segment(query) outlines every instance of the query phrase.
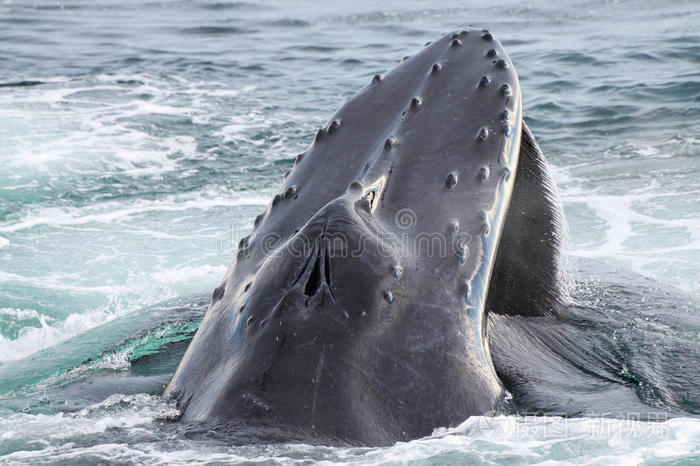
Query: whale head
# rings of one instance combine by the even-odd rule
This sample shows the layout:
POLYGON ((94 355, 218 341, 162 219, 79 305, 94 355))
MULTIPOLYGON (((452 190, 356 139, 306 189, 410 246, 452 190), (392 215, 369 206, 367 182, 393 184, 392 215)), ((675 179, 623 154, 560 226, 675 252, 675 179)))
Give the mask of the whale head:
POLYGON ((361 444, 385 444, 429 434, 435 427, 455 425, 470 416, 508 410, 508 393, 494 368, 489 351, 486 318, 488 311, 530 314, 542 311, 557 299, 552 283, 558 243, 551 235, 545 246, 540 239, 556 230, 557 212, 551 198, 551 180, 541 172, 545 163, 522 119, 521 88, 512 62, 488 30, 470 30, 446 34, 384 75, 375 77, 336 112, 298 159, 266 211, 257 218, 252 233, 240 241, 237 257, 213 295, 210 308, 166 392, 177 398, 185 420, 223 419, 294 427, 321 436, 361 444))

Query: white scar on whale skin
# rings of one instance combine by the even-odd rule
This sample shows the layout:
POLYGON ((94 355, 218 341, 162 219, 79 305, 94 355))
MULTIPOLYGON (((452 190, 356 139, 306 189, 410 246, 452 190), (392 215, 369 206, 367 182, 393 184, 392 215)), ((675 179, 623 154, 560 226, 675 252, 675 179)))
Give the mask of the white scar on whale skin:
POLYGON ((322 379, 322 374, 325 358, 325 354, 326 348, 324 346, 320 353, 318 362, 316 368, 315 375, 313 380, 314 386, 314 393, 312 403, 312 427, 316 428, 313 423, 315 418, 318 396, 319 387, 322 379))

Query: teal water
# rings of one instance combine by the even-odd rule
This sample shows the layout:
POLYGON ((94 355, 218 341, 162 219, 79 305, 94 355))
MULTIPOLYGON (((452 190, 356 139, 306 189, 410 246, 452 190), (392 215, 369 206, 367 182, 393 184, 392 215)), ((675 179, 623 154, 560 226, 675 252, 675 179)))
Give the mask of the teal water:
POLYGON ((587 463, 696 461, 700 455, 700 421, 689 417, 659 423, 585 419, 474 418, 455 429, 437 431, 433 437, 384 449, 340 449, 296 445, 234 448, 215 440, 182 438, 165 424, 176 414, 173 406, 158 396, 206 308, 208 297, 232 260, 235 245, 269 201, 296 154, 308 146, 316 130, 348 96, 441 33, 467 26, 489 28, 506 47, 520 74, 526 119, 554 167, 570 229, 568 252, 632 269, 700 299, 700 6, 686 1, 498 2, 348 2, 100 1, 30 2, 0 1, 0 462, 190 462, 287 461, 400 462, 500 462, 533 463, 555 460, 587 463))

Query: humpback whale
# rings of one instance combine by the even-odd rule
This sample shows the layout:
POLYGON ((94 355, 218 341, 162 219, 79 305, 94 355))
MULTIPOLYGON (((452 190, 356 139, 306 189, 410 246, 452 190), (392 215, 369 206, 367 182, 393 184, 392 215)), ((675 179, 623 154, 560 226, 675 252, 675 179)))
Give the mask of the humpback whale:
POLYGON ((207 313, 164 394, 177 400, 183 421, 218 421, 308 433, 315 438, 365 445, 382 445, 428 435, 437 427, 454 426, 470 416, 531 410, 568 414, 587 413, 591 402, 605 409, 617 406, 654 411, 614 375, 597 377, 575 356, 577 343, 566 323, 568 300, 559 270, 564 221, 548 163, 523 118, 522 93, 515 67, 499 42, 486 30, 464 30, 444 35, 381 76, 376 74, 364 88, 347 100, 318 132, 308 149, 299 155, 267 209, 256 218, 251 234, 240 240, 236 257, 220 286, 215 289, 207 313))

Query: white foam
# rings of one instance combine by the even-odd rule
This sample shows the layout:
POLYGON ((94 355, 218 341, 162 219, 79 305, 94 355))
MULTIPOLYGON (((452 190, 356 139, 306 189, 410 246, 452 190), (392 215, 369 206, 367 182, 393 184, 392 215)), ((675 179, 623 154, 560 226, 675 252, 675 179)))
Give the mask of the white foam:
POLYGON ((5 362, 20 359, 54 345, 71 337, 110 320, 109 314, 95 311, 82 314, 71 314, 65 321, 51 325, 45 315, 39 315, 40 327, 29 326, 21 329, 16 339, 11 339, 0 336, 0 362, 5 362))
POLYGON ((40 314, 36 310, 32 309, 26 309, 4 308, 0 308, 0 315, 8 316, 16 319, 21 320, 40 319, 40 314))
MULTIPOLYGON (((143 273, 144 272, 130 272, 124 285, 104 288, 109 291, 107 295, 107 304, 99 308, 80 313, 73 313, 60 322, 38 314, 39 326, 28 326, 21 329, 18 334, 17 338, 11 339, 0 336, 0 362, 22 359, 44 349, 48 348, 98 326, 141 308, 176 297, 177 293, 165 283, 143 273)), ((19 312, 5 309, 5 313, 15 312, 15 317, 20 318, 19 312)))
POLYGON ((279 112, 272 115, 267 115, 260 110, 260 106, 255 106, 249 110, 247 114, 234 114, 229 117, 229 123, 221 128, 215 135, 222 137, 225 142, 233 142, 237 144, 243 143, 258 147, 268 146, 266 150, 275 151, 279 151, 286 145, 286 139, 284 136, 270 146, 270 141, 258 138, 252 138, 251 135, 261 131, 265 131, 276 124, 283 124, 288 121, 304 121, 300 116, 292 113, 279 112))
POLYGON ((7 239, 3 237, 0 237, 0 248, 2 248, 8 246, 10 243, 11 242, 7 239))
POLYGON ((167 432, 160 432, 154 428, 153 420, 170 419, 177 415, 174 406, 156 397, 141 395, 129 397, 115 395, 100 403, 77 413, 48 415, 14 414, 0 421, 0 430, 15 441, 39 439, 42 443, 29 450, 14 452, 2 459, 11 461, 32 462, 53 461, 74 462, 97 457, 107 460, 117 456, 132 462, 165 464, 265 462, 276 463, 292 463, 307 459, 322 465, 340 464, 433 463, 467 463, 478 462, 499 464, 512 462, 515 457, 522 462, 541 464, 635 464, 659 461, 693 461, 700 457, 700 420, 695 418, 677 418, 659 422, 589 418, 575 418, 502 416, 494 418, 475 416, 455 428, 438 430, 431 436, 382 448, 330 447, 286 443, 267 445, 233 446, 207 439, 174 438, 167 432), (94 438, 94 432, 104 432, 110 429, 125 430, 110 436, 111 441, 81 443, 81 437, 94 438))
MULTIPOLYGON (((561 192, 561 196, 569 221, 578 222, 571 225, 571 232, 577 240, 567 243, 570 254, 616 263, 635 272, 663 281, 696 295, 700 294, 700 284, 697 280, 697 264, 700 259, 700 205, 691 200, 700 198, 700 190, 685 184, 686 175, 674 169, 665 159, 677 156, 687 150, 684 145, 697 145, 697 141, 679 140, 674 139, 654 146, 643 146, 627 143, 606 153, 606 157, 613 159, 626 159, 628 154, 653 171, 640 170, 639 174, 630 177, 630 182, 610 183, 610 174, 600 174, 606 180, 598 183, 594 178, 606 165, 596 166, 601 160, 552 168, 561 192)), ((624 171, 619 176, 627 176, 624 171)))
MULTIPOLYGON (((484 461, 501 463, 514 456, 541 464, 557 461, 579 461, 586 457, 596 464, 628 464, 631 459, 639 457, 648 460, 656 458, 683 458, 693 454, 700 455, 700 419, 690 418, 669 419, 663 422, 644 422, 631 419, 625 420, 598 418, 523 417, 513 416, 485 417, 476 415, 455 428, 438 430, 430 437, 405 443, 399 443, 385 450, 373 450, 364 458, 369 462, 396 461, 406 457, 414 461, 428 460, 433 457, 439 458, 448 451, 456 455, 478 454, 484 461)), ((350 450, 339 456, 344 460, 350 459, 350 450)))
POLYGON ((218 280, 222 278, 228 268, 222 265, 218 266, 206 265, 194 267, 190 266, 185 266, 173 269, 165 270, 151 274, 152 277, 160 282, 172 285, 183 282, 188 282, 197 279, 208 278, 214 280, 218 280))
POLYGON ((223 83, 206 81, 194 82, 175 76, 164 78, 138 74, 121 74, 117 75, 101 75, 80 80, 64 77, 40 79, 48 85, 14 89, 12 93, 0 93, 0 107, 4 108, 0 121, 0 136, 4 143, 0 150, 0 159, 4 164, 4 176, 17 181, 16 185, 2 188, 7 189, 25 186, 39 175, 64 180, 66 172, 99 176, 117 172, 122 175, 159 178, 166 172, 178 169, 181 159, 195 157, 197 153, 196 141, 191 136, 177 135, 162 136, 143 129, 139 121, 160 116, 178 117, 191 120, 194 124, 211 122, 211 116, 220 113, 221 99, 233 99, 242 94, 249 94, 255 88, 232 89, 223 83))
POLYGON ((33 286, 39 288, 61 291, 67 291, 78 294, 93 294, 95 293, 108 295, 119 291, 120 287, 110 286, 95 286, 77 285, 72 276, 65 274, 55 273, 43 276, 36 276, 32 277, 0 271, 0 282, 13 282, 33 286))
POLYGON ((206 210, 223 207, 258 206, 267 205, 268 197, 259 194, 243 195, 233 192, 222 194, 222 190, 210 189, 209 191, 166 196, 158 200, 137 201, 130 203, 110 201, 90 205, 86 207, 74 208, 45 207, 36 209, 26 215, 19 221, 5 224, 0 226, 0 232, 15 232, 21 230, 30 229, 41 225, 52 226, 83 225, 93 223, 112 223, 135 216, 153 212, 178 212, 190 210, 206 210))
MULTIPOLYGON (((580 203, 592 209, 596 216, 605 223, 605 239, 598 244, 586 244, 574 245, 570 252, 579 256, 602 259, 614 259, 630 267, 638 273, 647 274, 651 273, 645 266, 661 261, 670 261, 669 254, 675 253, 684 254, 700 253, 700 219, 691 217, 682 218, 658 218, 638 212, 636 206, 641 202, 650 201, 659 197, 659 193, 645 192, 641 190, 631 192, 626 195, 603 194, 595 192, 581 193, 571 190, 563 194, 564 203, 580 203), (681 243, 656 245, 651 243, 641 251, 636 247, 631 247, 626 243, 639 232, 643 225, 660 227, 664 230, 671 228, 683 231, 685 240, 681 243)), ((696 290, 686 289, 692 292, 696 290)))
POLYGON ((36 439, 45 442, 47 446, 62 440, 83 436, 87 436, 117 428, 122 429, 129 429, 150 424, 155 420, 173 419, 179 414, 174 403, 155 396, 145 394, 127 395, 116 394, 109 397, 102 402, 75 413, 58 413, 53 415, 37 414, 14 414, 0 420, 1 431, 8 434, 5 439, 11 439, 15 441, 22 439, 31 441, 36 439))

